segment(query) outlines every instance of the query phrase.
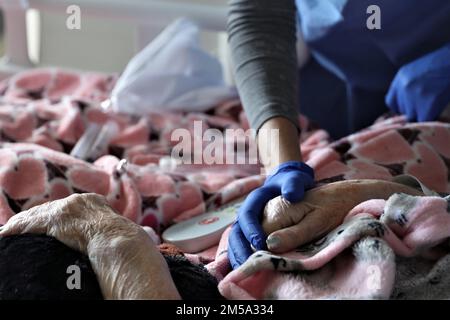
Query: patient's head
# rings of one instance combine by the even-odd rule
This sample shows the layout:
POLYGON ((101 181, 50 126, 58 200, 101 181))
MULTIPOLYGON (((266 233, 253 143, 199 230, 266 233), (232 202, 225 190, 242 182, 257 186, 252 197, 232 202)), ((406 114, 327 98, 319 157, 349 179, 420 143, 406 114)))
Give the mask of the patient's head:
MULTIPOLYGON (((17 299, 56 299, 60 300, 69 299, 103 299, 101 291, 95 274, 91 267, 88 257, 68 247, 54 238, 43 235, 35 235, 25 234, 0 238, 0 300, 17 299), (79 288, 74 277, 78 274, 80 275, 79 288)), ((163 254, 168 264, 173 279, 182 299, 222 299, 217 288, 217 280, 208 273, 202 266, 194 265, 181 255, 177 254, 170 255, 166 253, 163 254)))
POLYGON ((70 248, 53 238, 42 235, 26 235, 9 236, 0 239, 0 300, 15 299, 103 299, 95 274, 92 269, 88 258, 82 254, 70 248), (69 284, 75 283, 68 278, 75 273, 67 268, 71 266, 78 266, 80 271, 80 289, 74 289, 70 290, 67 284, 69 279, 69 284))

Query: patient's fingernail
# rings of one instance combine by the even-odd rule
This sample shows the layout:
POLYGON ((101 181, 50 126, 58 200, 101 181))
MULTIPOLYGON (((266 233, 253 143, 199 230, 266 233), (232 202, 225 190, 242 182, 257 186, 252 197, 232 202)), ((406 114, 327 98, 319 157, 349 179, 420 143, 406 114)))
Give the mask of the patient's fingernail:
POLYGON ((269 250, 277 249, 279 247, 280 243, 281 242, 279 237, 273 236, 269 236, 266 241, 267 245, 269 250))

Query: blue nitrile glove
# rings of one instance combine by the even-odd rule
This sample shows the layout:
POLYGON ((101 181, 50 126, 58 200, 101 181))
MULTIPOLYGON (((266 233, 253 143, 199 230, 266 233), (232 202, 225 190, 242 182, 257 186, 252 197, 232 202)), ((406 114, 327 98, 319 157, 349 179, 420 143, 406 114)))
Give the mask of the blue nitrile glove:
POLYGON ((392 83, 386 98, 386 103, 391 110, 397 113, 405 114, 409 121, 433 121, 439 116, 450 102, 450 44, 447 45, 412 62, 404 66, 399 70, 392 83))
POLYGON ((267 177, 263 186, 253 191, 249 194, 239 210, 237 219, 230 232, 228 243, 229 244, 228 253, 231 265, 235 268, 244 263, 253 252, 251 245, 258 250, 262 250, 266 248, 266 236, 262 228, 260 220, 266 203, 277 196, 281 195, 290 202, 295 203, 301 201, 304 197, 305 190, 313 187, 314 183, 314 170, 303 162, 289 161, 278 166, 271 175, 267 177))

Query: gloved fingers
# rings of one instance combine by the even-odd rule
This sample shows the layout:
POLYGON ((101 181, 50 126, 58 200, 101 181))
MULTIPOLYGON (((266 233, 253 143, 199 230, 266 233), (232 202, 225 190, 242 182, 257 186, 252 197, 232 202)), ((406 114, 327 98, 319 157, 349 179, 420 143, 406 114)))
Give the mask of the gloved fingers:
POLYGON ((232 227, 229 235, 228 242, 228 254, 232 268, 235 269, 245 262, 250 256, 253 252, 249 243, 247 239, 244 235, 238 223, 235 223, 232 227))
POLYGON ((412 97, 403 97, 400 102, 401 103, 400 108, 402 112, 402 114, 406 115, 409 122, 413 122, 418 120, 417 107, 416 105, 415 107, 415 101, 413 101, 412 97))
POLYGON ((416 114, 417 113, 412 110, 408 110, 408 111, 404 113, 407 117, 408 122, 414 122, 418 120, 418 119, 416 114))
POLYGON ((284 198, 291 203, 295 203, 301 201, 304 197, 305 190, 304 189, 304 183, 303 179, 304 179, 303 175, 302 175, 297 172, 291 172, 286 175, 286 180, 282 184, 281 189, 281 193, 284 198))
POLYGON ((416 109, 411 103, 408 98, 403 96, 403 94, 398 90, 404 90, 406 89, 401 89, 396 86, 391 89, 386 97, 386 102, 390 109, 396 113, 406 115, 408 121, 417 121, 417 116, 416 109))
POLYGON ((422 100, 423 105, 426 106, 418 110, 417 120, 421 122, 429 121, 433 121, 437 119, 449 104, 450 102, 450 85, 447 90, 440 93, 431 94, 431 89, 427 88, 428 93, 424 94, 424 98, 422 100))
MULTIPOLYGON (((237 262, 232 249, 230 245, 229 244, 228 250, 227 252, 230 265, 233 270, 238 268, 239 266, 238 262, 237 262)), ((231 237, 231 234, 230 235, 231 237)))
POLYGON ((286 180, 282 184, 281 189, 281 193, 284 198, 288 201, 292 203, 296 203, 300 201, 304 198, 305 192, 304 191, 314 186, 314 179, 307 174, 299 172, 291 172, 286 175, 286 180))
POLYGON ((260 187, 249 194, 240 209, 239 208, 238 221, 239 225, 244 235, 254 248, 258 250, 262 250, 266 248, 265 238, 266 237, 261 225, 261 219, 266 203, 280 194, 280 190, 276 188, 260 187))
POLYGON ((450 49, 450 44, 440 49, 408 64, 400 68, 392 82, 385 100, 390 109, 395 112, 406 115, 409 121, 431 121, 436 119, 450 100, 450 92, 449 88, 450 78, 449 74, 450 68, 448 53, 450 49), (447 99, 441 103, 437 103, 440 97, 447 95, 447 99))
POLYGON ((328 231, 329 227, 327 219, 325 219, 319 214, 314 213, 307 216, 297 224, 274 232, 270 234, 267 240, 267 244, 270 251, 277 253, 281 253, 290 251, 315 239, 320 235, 321 235, 328 231))
POLYGON ((389 109, 395 113, 399 114, 401 113, 399 109, 398 99, 396 90, 395 83, 393 83, 386 96, 385 97, 385 102, 389 109))

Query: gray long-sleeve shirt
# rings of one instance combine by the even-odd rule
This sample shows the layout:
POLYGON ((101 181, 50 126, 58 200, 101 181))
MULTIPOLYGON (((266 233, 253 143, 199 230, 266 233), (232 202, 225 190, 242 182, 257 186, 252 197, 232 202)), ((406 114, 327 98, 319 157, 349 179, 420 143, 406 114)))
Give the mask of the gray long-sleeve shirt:
POLYGON ((227 26, 237 86, 243 105, 252 128, 258 130, 262 124, 271 118, 279 116, 287 118, 298 128, 297 78, 298 76, 296 50, 296 8, 294 0, 230 0, 229 5, 228 26, 227 26))

